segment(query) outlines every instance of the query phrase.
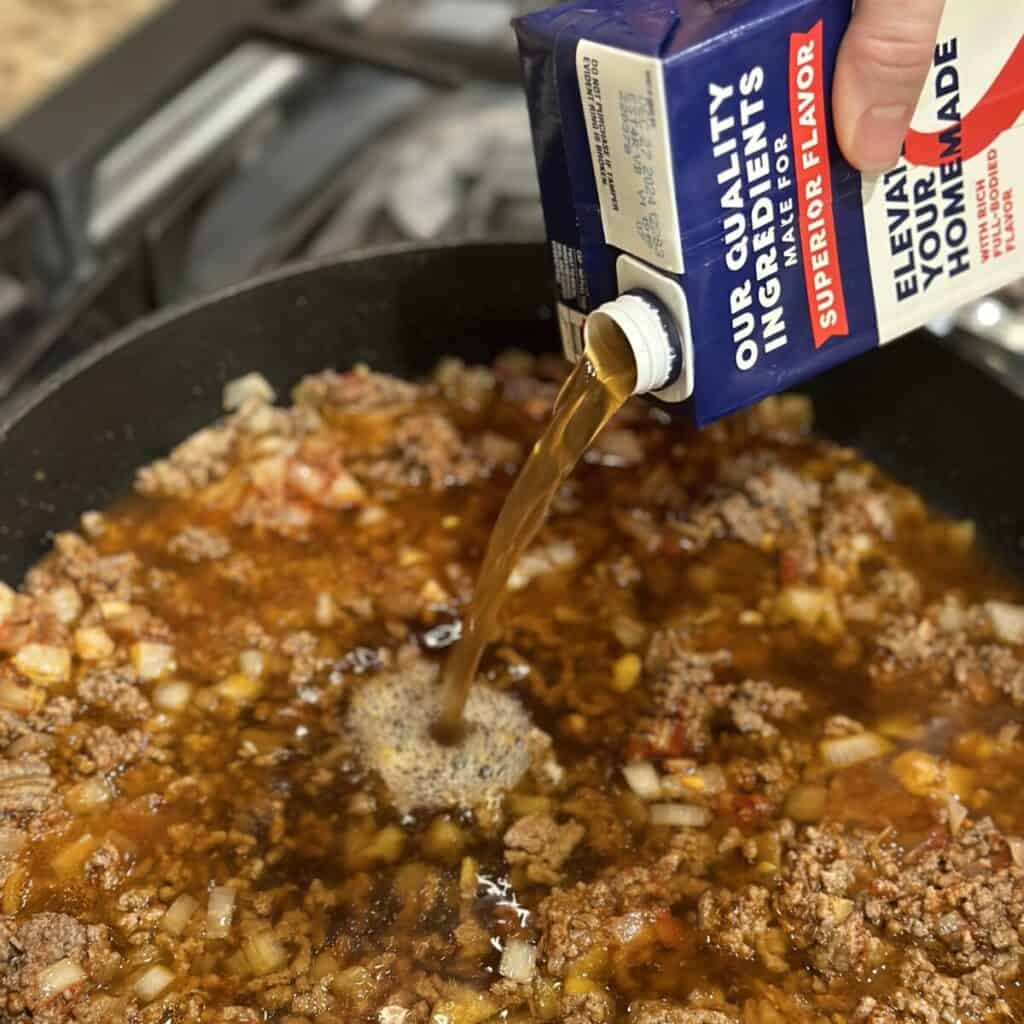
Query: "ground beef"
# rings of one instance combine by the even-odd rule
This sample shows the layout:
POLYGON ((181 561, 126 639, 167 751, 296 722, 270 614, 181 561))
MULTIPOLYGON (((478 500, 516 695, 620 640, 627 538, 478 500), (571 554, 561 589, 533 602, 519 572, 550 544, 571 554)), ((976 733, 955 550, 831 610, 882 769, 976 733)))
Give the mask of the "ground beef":
POLYGON ((560 1000, 559 1019, 563 1024, 609 1024, 615 1018, 615 1007, 613 998, 609 993, 596 991, 579 993, 563 993, 560 1000))
POLYGON ((15 760, 0 758, 0 820, 8 824, 23 825, 56 802, 56 783, 52 776, 49 764, 42 758, 22 757, 15 760))
POLYGON ((700 549, 717 537, 731 538, 763 551, 775 547, 783 533, 806 530, 810 516, 821 505, 821 488, 818 483, 796 473, 768 454, 755 456, 740 456, 724 467, 720 477, 720 487, 711 499, 695 509, 681 527, 691 549, 700 549))
POLYGON ((776 912, 791 944, 806 954, 811 965, 827 978, 863 974, 881 962, 885 948, 867 923, 864 911, 855 898, 857 874, 867 859, 862 841, 844 835, 840 828, 809 828, 795 849, 787 853, 774 901, 776 912))
POLYGON ((82 751, 84 756, 78 759, 75 766, 84 774, 91 774, 95 772, 105 773, 126 767, 138 760, 147 747, 147 738, 143 732, 136 729, 120 732, 108 725, 102 725, 87 731, 82 742, 82 751))
POLYGON ((1006 840, 988 818, 950 838, 944 832, 904 856, 897 847, 884 846, 874 855, 880 876, 872 885, 865 907, 866 917, 889 937, 917 946, 927 944, 936 967, 959 974, 988 964, 1013 963, 1015 971, 1024 953, 1018 928, 1024 916, 1024 871, 1008 859, 1006 840))
POLYGON ((1024 661, 1015 648, 986 642, 981 634, 983 615, 976 609, 964 611, 948 604, 930 607, 921 618, 913 614, 892 615, 884 620, 869 661, 869 672, 876 686, 891 690, 912 688, 916 691, 930 694, 941 688, 954 688, 980 704, 990 703, 998 693, 1006 694, 1017 706, 1024 705, 1024 661))
POLYGON ((135 720, 148 719, 152 713, 152 705, 139 689, 137 676, 128 667, 95 669, 85 674, 77 684, 77 693, 82 700, 96 708, 108 710, 120 718, 135 720))
POLYGON ((562 976, 569 963, 597 944, 611 944, 605 926, 618 910, 618 903, 610 887, 604 881, 590 884, 579 883, 570 889, 556 889, 540 904, 537 916, 542 935, 538 950, 548 973, 557 977, 562 976))
POLYGON ((770 890, 758 885, 749 885, 737 892, 722 888, 710 889, 701 898, 698 909, 698 923, 709 945, 727 955, 746 960, 760 959, 765 966, 774 971, 785 971, 787 964, 781 953, 786 942, 776 923, 770 890))
POLYGON ((524 865, 527 879, 536 883, 553 885, 561 879, 561 869, 585 834, 585 828, 574 820, 560 825, 550 816, 543 813, 521 817, 506 833, 504 838, 506 862, 510 865, 524 865))
POLYGON ((193 526, 187 528, 170 539, 167 545, 168 552, 176 557, 193 564, 205 561, 214 561, 226 557, 231 551, 230 542, 219 532, 193 526))
POLYGON ((716 1010, 698 1009, 688 1009, 665 1000, 637 1000, 630 1005, 629 1016, 631 1024, 736 1024, 737 1018, 716 1010))
POLYGON ((999 994, 1001 980, 991 967, 982 967, 975 971, 956 976, 945 975, 938 971, 921 950, 911 949, 899 972, 899 988, 883 1002, 870 997, 864 999, 852 1015, 851 1024, 960 1024, 1014 1019, 1009 1007, 999 994))
POLYGON ((805 698, 798 691, 759 680, 748 680, 738 683, 716 683, 716 673, 731 666, 731 656, 726 651, 700 652, 685 649, 685 636, 662 632, 653 639, 646 664, 657 714, 642 720, 632 743, 634 753, 645 756, 702 756, 709 750, 715 733, 730 729, 758 740, 774 737, 778 734, 777 722, 793 721, 807 709, 805 698))
POLYGON ((86 860, 84 868, 85 876, 89 882, 108 892, 113 891, 124 881, 127 873, 127 867, 123 859, 121 851, 109 840, 100 845, 86 860))
POLYGON ((453 424, 441 413, 425 412, 403 417, 393 431, 390 449, 376 457, 353 460, 350 467, 356 477, 365 482, 383 483, 398 487, 426 487, 435 491, 467 483, 479 475, 483 465, 482 458, 464 442, 453 424))
POLYGON ((56 1024, 69 1020, 79 1005, 85 1004, 84 989, 111 978, 121 959, 110 945, 108 928, 102 925, 86 926, 66 914, 40 913, 18 922, 13 918, 0 916, 0 1004, 15 1023, 56 1024), (76 963, 90 976, 88 981, 71 987, 59 996, 48 998, 40 988, 40 972, 65 957, 76 963))
POLYGON ((420 389, 416 386, 393 376, 374 372, 364 365, 360 365, 346 372, 327 371, 306 377, 294 388, 292 396, 296 404, 317 408, 328 406, 340 406, 351 412, 387 409, 412 403, 418 397, 420 389))

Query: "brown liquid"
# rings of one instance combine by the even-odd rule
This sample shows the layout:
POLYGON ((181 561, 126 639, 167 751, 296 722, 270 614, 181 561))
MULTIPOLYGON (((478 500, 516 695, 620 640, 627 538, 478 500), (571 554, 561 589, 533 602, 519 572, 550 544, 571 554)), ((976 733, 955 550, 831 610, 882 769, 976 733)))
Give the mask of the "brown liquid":
POLYGON ((493 638, 511 573, 543 524, 555 495, 594 440, 632 393, 636 382, 636 365, 614 325, 605 321, 558 394, 548 427, 531 452, 506 499, 490 537, 472 600, 463 621, 463 634, 447 660, 443 671, 441 712, 434 735, 448 742, 459 736, 463 710, 484 649, 493 638))

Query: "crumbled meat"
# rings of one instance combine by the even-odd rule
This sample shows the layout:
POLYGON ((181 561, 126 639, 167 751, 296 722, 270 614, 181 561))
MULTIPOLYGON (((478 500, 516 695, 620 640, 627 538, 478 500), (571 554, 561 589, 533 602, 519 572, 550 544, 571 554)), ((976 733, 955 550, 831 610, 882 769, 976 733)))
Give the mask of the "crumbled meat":
POLYGON ((560 1002, 559 1020, 564 1024, 610 1024, 615 1015, 614 1001, 609 993, 598 991, 593 992, 563 993, 560 1002))
POLYGON ((128 667, 95 669, 85 674, 77 684, 77 693, 82 700, 96 708, 108 710, 120 718, 139 720, 147 719, 153 713, 151 704, 139 689, 137 676, 128 667))
POLYGON ((37 814, 51 806, 55 798, 56 783, 52 776, 49 764, 44 759, 33 757, 23 757, 16 760, 0 759, 0 817, 4 822, 23 825, 37 814))
POLYGON ((1014 1019, 1010 1007, 1000 995, 1002 978, 990 966, 957 976, 941 974, 920 949, 911 949, 899 972, 899 987, 882 1003, 868 996, 856 1009, 851 1019, 853 1024, 954 1024, 1014 1019))
POLYGON ((147 746, 147 738, 143 732, 136 729, 120 732, 108 725, 100 725, 86 733, 82 744, 86 760, 78 768, 86 775, 97 771, 103 773, 126 767, 138 760, 147 746))
POLYGON ((696 1009, 688 1009, 664 1000, 652 1000, 644 999, 633 1002, 629 1009, 629 1018, 632 1024, 736 1024, 737 1018, 716 1010, 696 1009))
POLYGON ((221 534, 215 531, 194 526, 190 526, 171 538, 167 545, 168 552, 176 557, 193 564, 205 561, 214 561, 226 557, 231 551, 230 542, 221 534))
POLYGON ((812 966, 827 977, 863 974, 879 963, 884 953, 883 944, 873 933, 855 897, 856 867, 866 856, 862 844, 842 834, 841 829, 807 829, 803 842, 787 855, 775 898, 776 912, 791 943, 798 949, 805 951, 812 966))
POLYGON ((346 372, 326 371, 304 378, 293 391, 293 400, 299 405, 317 408, 339 406, 351 412, 387 409, 412 403, 419 396, 416 386, 393 376, 374 372, 364 365, 359 365, 346 372))
POLYGON ((633 740, 633 751, 648 756, 701 756, 712 744, 712 727, 730 728, 754 738, 769 738, 778 735, 777 722, 792 721, 806 710, 806 701, 799 692, 764 681, 746 680, 738 684, 715 682, 716 672, 729 666, 732 658, 726 650, 709 653, 686 650, 680 638, 664 633, 655 636, 648 654, 647 665, 658 716, 643 720, 633 740))
POLYGON ((874 882, 865 905, 865 916, 889 937, 918 945, 927 943, 937 967, 959 973, 1010 958, 1016 964, 1024 958, 1024 947, 1017 929, 1024 912, 1024 870, 1005 859, 1006 841, 988 818, 950 838, 927 843, 904 857, 897 848, 885 846, 876 852, 880 877, 874 882))
POLYGON ((112 891, 120 885, 126 876, 126 866, 123 861, 121 852, 114 843, 108 840, 96 849, 85 862, 85 876, 90 883, 98 886, 105 891, 112 891))
POLYGON ((724 468, 721 477, 721 490, 711 501, 695 509, 681 528, 693 548, 703 547, 714 538, 720 536, 733 538, 758 549, 774 548, 783 532, 805 528, 809 517, 821 504, 821 488, 818 483, 801 476, 785 466, 769 458, 753 458, 739 457, 724 468))
POLYGON ((39 913, 20 921, 10 917, 0 917, 0 1004, 15 1022, 45 1022, 53 1024, 67 1020, 72 1008, 83 996, 83 984, 78 984, 56 997, 49 996, 40 984, 40 971, 65 958, 81 966, 93 983, 109 980, 121 960, 110 945, 108 929, 102 925, 85 925, 65 914, 39 913))
POLYGON ((701 898, 698 909, 698 924, 706 934, 709 944, 728 955, 742 959, 751 960, 759 957, 768 968, 774 971, 784 971, 787 965, 778 948, 781 932, 774 925, 774 914, 770 892, 762 886, 750 885, 735 893, 727 889, 708 890, 701 898))
POLYGON ((574 821, 560 824, 547 814, 533 814, 519 819, 505 834, 506 860, 511 866, 524 865, 527 878, 532 882, 553 885, 560 880, 563 866, 585 834, 585 827, 574 821))

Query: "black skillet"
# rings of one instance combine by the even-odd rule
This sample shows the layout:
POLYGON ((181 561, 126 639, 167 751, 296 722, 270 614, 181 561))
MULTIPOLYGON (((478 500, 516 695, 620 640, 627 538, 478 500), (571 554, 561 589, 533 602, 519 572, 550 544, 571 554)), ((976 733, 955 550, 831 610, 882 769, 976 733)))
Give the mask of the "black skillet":
MULTIPOLYGON (((0 410, 0 577, 14 584, 43 551, 53 531, 73 526, 82 510, 99 507, 129 487, 134 468, 160 455, 220 413, 221 384, 247 371, 260 370, 284 396, 300 376, 330 366, 345 368, 357 362, 409 377, 425 373, 443 354, 486 363, 504 348, 554 349, 558 343, 550 306, 551 274, 543 248, 531 245, 473 245, 401 250, 287 269, 212 298, 147 320, 115 336, 59 370, 0 410)), ((1019 449, 1024 430, 1024 403, 920 334, 854 361, 809 384, 820 432, 863 451, 948 514, 975 519, 987 543, 1003 563, 1024 576, 1024 480, 1019 449)))

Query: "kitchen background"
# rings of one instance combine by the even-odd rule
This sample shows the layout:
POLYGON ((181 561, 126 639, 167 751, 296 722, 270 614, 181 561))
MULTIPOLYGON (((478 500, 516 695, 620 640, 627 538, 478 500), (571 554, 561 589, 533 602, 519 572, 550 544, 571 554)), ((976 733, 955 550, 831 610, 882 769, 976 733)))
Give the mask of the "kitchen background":
MULTIPOLYGON (((529 133, 509 22, 514 15, 543 4, 516 0, 0 0, 0 401, 122 325, 165 304, 210 292, 294 258, 325 256, 379 244, 473 237, 540 239, 543 234, 529 133)), ((1016 288, 951 315, 934 332, 1024 395, 1024 288, 1016 288)))

